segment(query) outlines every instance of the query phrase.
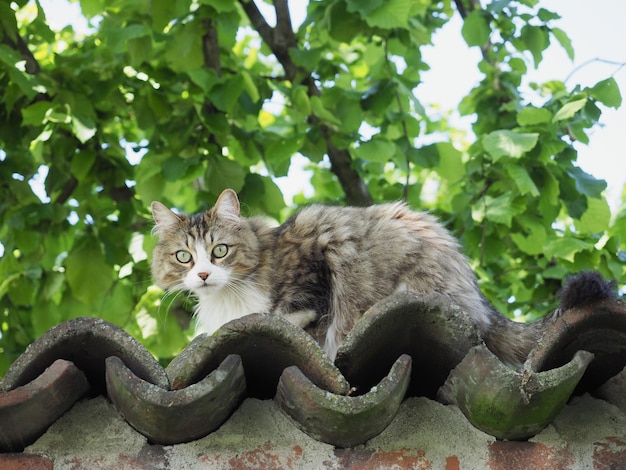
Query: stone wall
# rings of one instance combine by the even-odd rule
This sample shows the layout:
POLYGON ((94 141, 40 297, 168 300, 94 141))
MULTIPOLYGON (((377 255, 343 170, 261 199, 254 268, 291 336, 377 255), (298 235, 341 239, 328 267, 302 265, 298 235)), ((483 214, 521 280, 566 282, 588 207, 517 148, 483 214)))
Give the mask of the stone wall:
POLYGON ((584 395, 574 398, 542 432, 525 442, 499 441, 473 427, 456 406, 447 406, 423 397, 409 398, 403 402, 396 417, 383 432, 363 445, 348 449, 340 449, 313 439, 298 429, 288 416, 279 410, 272 400, 246 399, 229 420, 215 432, 199 440, 170 446, 153 445, 126 423, 108 400, 101 396, 79 402, 48 429, 46 433, 21 454, 0 454, 0 469, 177 469, 337 469, 486 469, 527 470, 536 468, 549 469, 626 469, 626 412, 604 400, 584 395))

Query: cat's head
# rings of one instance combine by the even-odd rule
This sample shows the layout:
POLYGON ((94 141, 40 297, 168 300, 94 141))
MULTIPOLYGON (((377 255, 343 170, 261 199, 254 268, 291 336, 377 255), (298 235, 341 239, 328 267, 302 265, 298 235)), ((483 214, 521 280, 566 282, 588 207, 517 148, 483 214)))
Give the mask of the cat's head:
POLYGON ((234 191, 227 189, 219 197, 214 207, 204 213, 191 216, 175 213, 160 202, 153 202, 151 206, 153 217, 155 221, 154 233, 158 236, 158 241, 153 251, 152 270, 153 276, 157 284, 164 289, 191 291, 199 297, 216 294, 227 285, 236 288, 236 283, 252 272, 259 262, 259 240, 247 222, 240 215, 238 198, 234 191))

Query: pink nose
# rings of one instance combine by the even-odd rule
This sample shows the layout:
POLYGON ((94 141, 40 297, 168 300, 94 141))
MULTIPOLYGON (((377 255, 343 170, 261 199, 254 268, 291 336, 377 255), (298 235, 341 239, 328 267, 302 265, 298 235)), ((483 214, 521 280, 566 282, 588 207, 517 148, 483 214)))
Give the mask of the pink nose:
POLYGON ((201 272, 197 275, 204 281, 206 281, 210 274, 211 273, 205 272, 201 272))

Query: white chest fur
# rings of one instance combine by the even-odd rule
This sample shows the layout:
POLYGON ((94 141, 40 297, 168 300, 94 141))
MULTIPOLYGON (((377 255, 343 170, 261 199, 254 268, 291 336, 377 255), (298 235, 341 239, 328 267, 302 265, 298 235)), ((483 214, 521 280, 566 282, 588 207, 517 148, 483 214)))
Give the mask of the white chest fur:
POLYGON ((270 303, 269 296, 252 285, 240 285, 235 288, 223 288, 213 294, 200 295, 198 298, 198 305, 196 309, 196 334, 203 333, 213 334, 219 328, 226 323, 252 313, 269 313, 270 303))

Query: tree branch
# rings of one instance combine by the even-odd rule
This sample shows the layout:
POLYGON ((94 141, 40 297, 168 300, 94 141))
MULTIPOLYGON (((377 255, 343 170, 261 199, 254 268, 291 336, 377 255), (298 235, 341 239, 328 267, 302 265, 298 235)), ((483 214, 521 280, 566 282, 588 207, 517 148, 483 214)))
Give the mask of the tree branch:
MULTIPOLYGON (((285 71, 285 79, 294 82, 300 77, 299 82, 307 86, 309 96, 319 96, 320 92, 309 72, 301 69, 292 61, 289 50, 298 46, 297 40, 293 30, 287 0, 274 0, 274 7, 276 12, 277 24, 274 29, 268 24, 253 0, 239 0, 251 23, 263 40, 270 48, 285 71)), ((310 123, 317 123, 326 143, 327 151, 331 164, 331 169, 338 178, 346 197, 348 204, 358 206, 371 205, 373 201, 368 189, 356 170, 352 167, 352 160, 348 151, 344 149, 338 149, 331 141, 332 131, 315 116, 310 116, 310 123)))
POLYGON ((569 81, 572 77, 574 75, 580 70, 585 67, 593 63, 600 63, 617 66, 617 69, 611 74, 611 78, 612 77, 623 68, 626 67, 626 62, 613 61, 596 57, 597 58, 590 59, 577 66, 567 75, 563 81, 565 83, 569 81))
POLYGON ((346 196, 348 204, 356 206, 367 206, 372 204, 373 200, 367 187, 356 170, 352 167, 352 160, 348 151, 344 149, 339 149, 335 147, 331 140, 331 130, 326 126, 322 124, 320 129, 327 145, 328 156, 331 162, 331 170, 337 176, 346 196))
MULTIPOLYGON (((464 0, 453 0, 461 17, 464 22, 468 15, 477 9, 481 9, 480 0, 468 0, 468 6, 465 5, 464 0)), ((489 39, 484 45, 480 46, 481 53, 484 60, 488 63, 492 65, 495 63, 489 57, 488 51, 494 46, 489 39)))
POLYGON ((468 13, 466 8, 463 2, 463 0, 455 0, 455 4, 460 15, 463 20, 468 16, 468 13))
POLYGON ((9 46, 11 48, 19 52, 22 58, 26 62, 25 69, 27 73, 32 74, 37 74, 41 71, 41 67, 36 59, 33 55, 24 39, 17 34, 15 40, 10 38, 6 33, 2 38, 2 42, 9 46))
POLYGON ((218 77, 221 76, 221 71, 222 73, 217 30, 213 20, 209 18, 202 20, 205 32, 202 38, 202 47, 205 67, 213 69, 218 77))

